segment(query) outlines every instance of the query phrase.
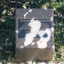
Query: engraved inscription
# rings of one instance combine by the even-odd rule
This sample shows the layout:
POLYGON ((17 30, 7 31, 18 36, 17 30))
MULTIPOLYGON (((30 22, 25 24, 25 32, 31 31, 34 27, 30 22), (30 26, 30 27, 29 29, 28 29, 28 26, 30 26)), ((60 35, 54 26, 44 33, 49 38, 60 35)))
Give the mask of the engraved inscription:
MULTIPOLYGON (((28 25, 31 19, 18 19, 18 38, 25 38, 25 34, 30 32, 30 28, 32 28, 28 25)), ((34 20, 39 20, 41 22, 41 26, 40 30, 45 30, 47 28, 51 28, 51 23, 50 19, 36 19, 34 20)), ((39 38, 39 36, 37 34, 35 38, 39 38)))

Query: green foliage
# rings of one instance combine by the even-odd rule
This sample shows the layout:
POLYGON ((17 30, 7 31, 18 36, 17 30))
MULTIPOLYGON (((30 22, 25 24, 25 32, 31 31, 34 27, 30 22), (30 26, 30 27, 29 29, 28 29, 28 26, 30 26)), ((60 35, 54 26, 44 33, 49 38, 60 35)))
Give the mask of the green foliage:
POLYGON ((1 19, 3 8, 3 6, 0 6, 0 17, 1 19))
POLYGON ((0 0, 0 60, 1 62, 4 58, 4 60, 8 60, 8 59, 10 56, 15 58, 15 12, 16 8, 21 8, 25 9, 30 8, 34 8, 47 9, 52 8, 54 11, 54 16, 55 14, 54 19, 54 29, 55 27, 54 31, 54 35, 55 41, 54 40, 55 44, 55 54, 56 52, 55 60, 60 61, 64 60, 64 56, 62 59, 62 51, 60 51, 64 49, 63 48, 62 46, 64 46, 64 0, 0 0))

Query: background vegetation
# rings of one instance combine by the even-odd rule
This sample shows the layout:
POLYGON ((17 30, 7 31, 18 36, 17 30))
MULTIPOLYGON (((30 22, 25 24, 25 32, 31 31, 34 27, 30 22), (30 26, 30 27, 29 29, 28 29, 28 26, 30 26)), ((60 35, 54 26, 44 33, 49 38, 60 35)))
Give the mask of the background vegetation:
POLYGON ((55 50, 53 58, 53 61, 64 61, 64 0, 0 0, 0 61, 4 62, 7 61, 16 61, 15 58, 16 58, 15 49, 15 12, 16 8, 22 8, 20 9, 24 8, 22 9, 33 8, 48 9, 53 9, 54 11, 54 34, 55 42, 54 40, 55 44, 54 42, 55 46, 55 50))

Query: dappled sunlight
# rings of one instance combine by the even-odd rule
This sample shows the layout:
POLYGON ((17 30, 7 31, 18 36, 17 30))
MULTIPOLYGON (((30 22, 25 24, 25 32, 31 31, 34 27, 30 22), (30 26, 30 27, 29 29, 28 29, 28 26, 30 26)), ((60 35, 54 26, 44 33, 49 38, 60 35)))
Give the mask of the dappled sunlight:
POLYGON ((33 18, 29 21, 31 22, 27 24, 32 28, 30 29, 32 33, 32 30, 34 32, 39 31, 39 30, 41 26, 41 22, 39 20, 35 20, 35 18, 33 18))
POLYGON ((41 40, 40 40, 36 42, 39 49, 40 48, 46 48, 47 46, 47 42, 45 42, 41 40))
POLYGON ((55 51, 55 45, 52 46, 53 52, 55 51))
POLYGON ((6 10, 3 10, 2 14, 5 14, 6 12, 6 10))
POLYGON ((23 44, 21 47, 20 45, 20 48, 24 48, 23 44))
POLYGON ((39 49, 40 48, 46 48, 47 47, 47 43, 50 39, 51 35, 50 29, 47 29, 43 31, 41 30, 40 34, 39 32, 40 40, 36 42, 39 49))
POLYGON ((18 33, 18 30, 16 30, 16 33, 18 33))
POLYGON ((32 42, 31 44, 32 46, 35 45, 35 42, 32 42))
POLYGON ((30 37, 30 34, 24 42, 24 46, 27 46, 32 43, 33 39, 34 38, 30 37))
POLYGON ((52 26, 51 31, 54 32, 54 28, 52 26))
POLYGON ((26 19, 27 14, 28 14, 33 11, 31 10, 33 9, 29 9, 29 11, 24 14, 24 19, 26 19))
POLYGON ((29 33, 27 35, 26 33, 24 45, 26 46, 32 43, 32 42, 34 38, 35 36, 36 38, 36 34, 37 35, 39 30, 41 26, 41 22, 39 20, 35 20, 33 17, 30 21, 31 22, 27 24, 31 27, 31 28, 29 33))
POLYGON ((49 28, 48 28, 44 30, 39 30, 38 35, 39 35, 41 40, 47 39, 46 40, 50 38, 51 36, 51 32, 49 28))

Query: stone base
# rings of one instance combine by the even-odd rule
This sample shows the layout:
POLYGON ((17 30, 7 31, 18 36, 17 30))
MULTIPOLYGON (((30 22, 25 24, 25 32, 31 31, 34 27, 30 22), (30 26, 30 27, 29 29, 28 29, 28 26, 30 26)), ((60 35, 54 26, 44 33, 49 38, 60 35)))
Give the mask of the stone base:
POLYGON ((19 49, 21 48, 16 48, 16 58, 17 62, 23 62, 27 61, 40 60, 52 60, 53 50, 52 48, 41 49, 37 48, 27 48, 19 49))

